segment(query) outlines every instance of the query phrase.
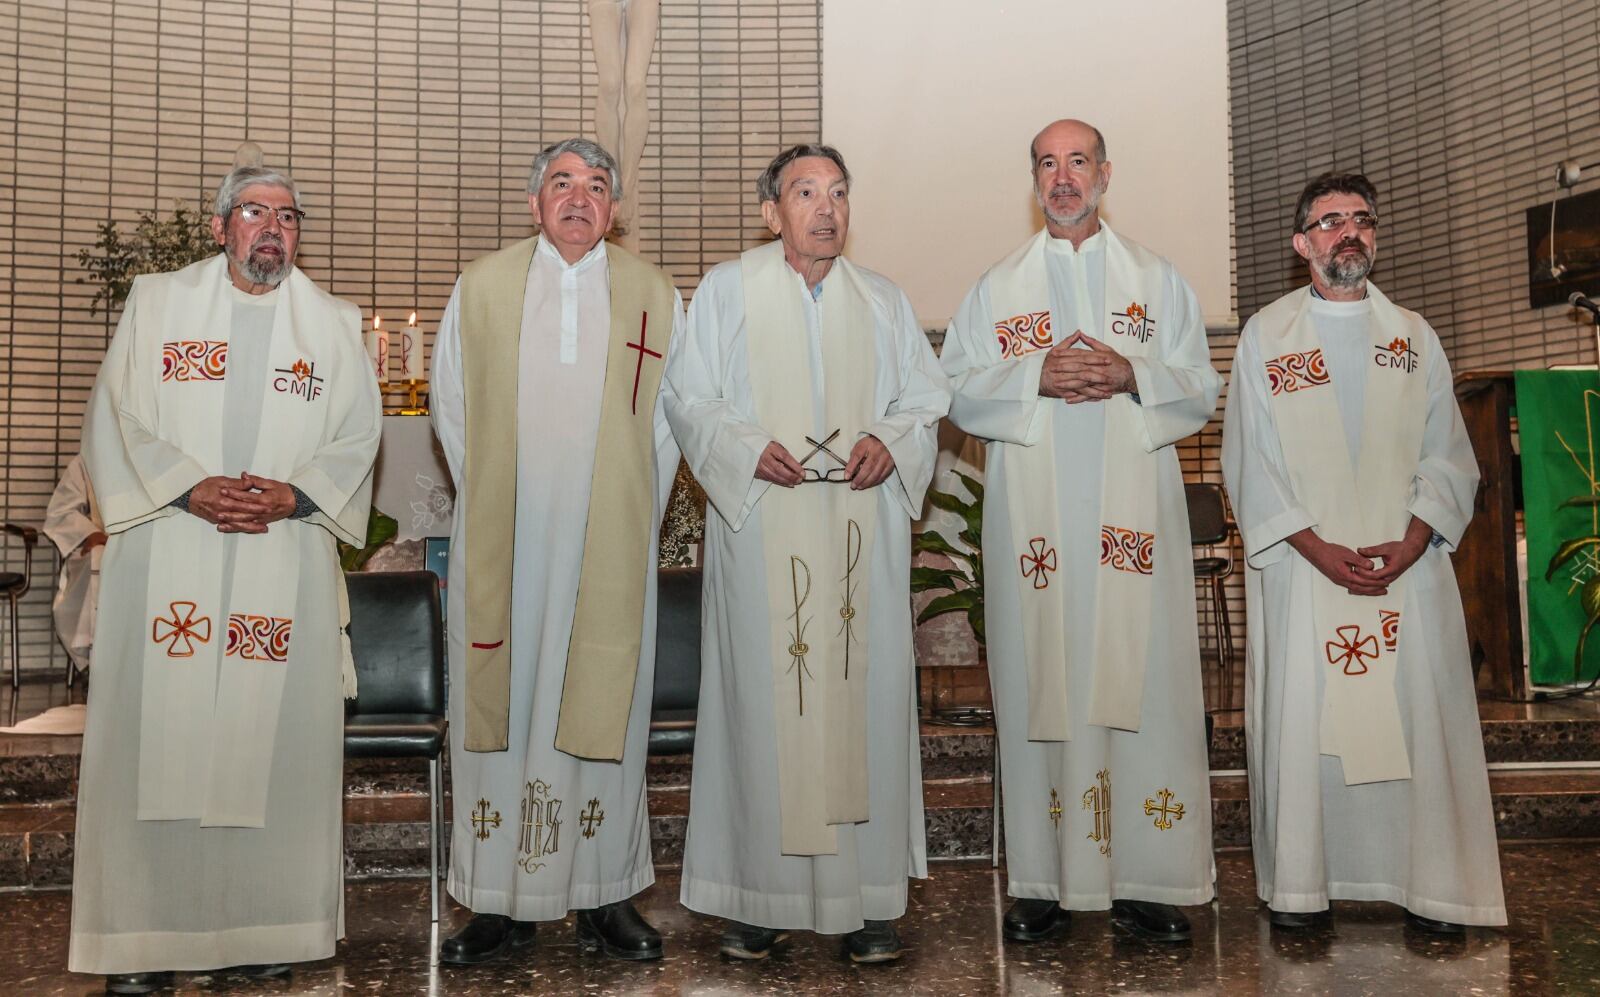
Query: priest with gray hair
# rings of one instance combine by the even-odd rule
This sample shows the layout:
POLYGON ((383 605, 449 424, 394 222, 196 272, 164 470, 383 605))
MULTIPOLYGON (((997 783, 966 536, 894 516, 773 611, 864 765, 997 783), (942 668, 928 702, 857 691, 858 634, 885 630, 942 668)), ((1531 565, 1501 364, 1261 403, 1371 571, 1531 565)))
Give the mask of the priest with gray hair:
POLYGON ((620 193, 615 159, 596 143, 574 138, 548 146, 533 159, 527 201, 539 234, 468 263, 447 305, 432 355, 432 417, 457 489, 449 586, 450 753, 455 809, 447 890, 474 915, 439 951, 446 966, 489 962, 532 944, 539 921, 559 921, 574 909, 579 946, 624 960, 660 959, 662 941, 629 900, 654 881, 644 778, 654 660, 657 540, 663 509, 680 459, 662 411, 661 375, 682 323, 682 300, 665 272, 605 239, 620 193))
POLYGON ((668 365, 667 416, 712 507, 706 522, 701 694, 681 897, 687 908, 729 920, 720 951, 732 959, 762 959, 793 929, 844 935, 843 951, 853 962, 887 962, 902 954, 894 922, 907 908, 908 876, 926 876, 910 603, 910 523, 919 516, 934 466, 936 426, 950 404, 947 384, 906 295, 892 283, 842 256, 850 217, 850 176, 839 153, 827 145, 800 145, 779 153, 756 182, 763 219, 778 239, 710 270, 694 296, 685 344, 668 365))
POLYGON ((69 970, 107 975, 110 993, 143 993, 172 984, 172 971, 232 971, 250 977, 285 976, 293 963, 329 958, 342 931, 343 698, 355 678, 342 633, 343 580, 334 543, 364 544, 382 408, 354 305, 331 296, 293 265, 305 216, 293 181, 282 172, 255 166, 234 169, 220 185, 211 230, 223 252, 179 271, 136 278, 90 398, 84 432, 84 459, 107 535, 78 802, 69 970))

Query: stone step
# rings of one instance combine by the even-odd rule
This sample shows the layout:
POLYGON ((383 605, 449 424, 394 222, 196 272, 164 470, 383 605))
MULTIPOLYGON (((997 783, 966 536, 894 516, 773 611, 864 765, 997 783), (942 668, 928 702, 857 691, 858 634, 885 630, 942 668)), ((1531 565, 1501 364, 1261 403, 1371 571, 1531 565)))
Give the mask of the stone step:
MULTIPOLYGON (((1494 771, 1490 777, 1498 835, 1503 841, 1593 837, 1600 826, 1600 770, 1542 770, 1494 771)), ((427 867, 428 802, 424 794, 407 792, 350 796, 345 803, 346 876, 354 878, 425 875, 427 867)), ((75 808, 70 802, 0 805, 0 888, 65 886, 70 882, 75 808)), ((930 860, 985 859, 991 855, 992 784, 969 777, 925 782, 924 797, 928 851, 930 860)), ((654 862, 664 869, 681 864, 689 798, 688 788, 652 788, 649 795, 654 862)), ((1217 775, 1212 778, 1214 840, 1217 848, 1249 847, 1248 783, 1244 775, 1217 775)))

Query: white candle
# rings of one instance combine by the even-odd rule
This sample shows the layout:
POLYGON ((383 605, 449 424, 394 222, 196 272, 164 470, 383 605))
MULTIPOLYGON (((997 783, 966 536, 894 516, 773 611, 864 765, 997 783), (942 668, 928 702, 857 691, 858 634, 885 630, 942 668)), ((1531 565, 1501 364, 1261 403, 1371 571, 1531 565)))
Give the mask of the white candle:
POLYGON ((416 324, 416 312, 410 314, 409 322, 402 335, 401 380, 422 380, 424 376, 423 363, 423 348, 422 335, 416 324))
POLYGON ((374 366, 376 377, 379 384, 386 384, 388 380, 388 368, 389 350, 387 332, 381 329, 381 317, 374 313, 372 328, 367 337, 367 350, 369 358, 374 366))

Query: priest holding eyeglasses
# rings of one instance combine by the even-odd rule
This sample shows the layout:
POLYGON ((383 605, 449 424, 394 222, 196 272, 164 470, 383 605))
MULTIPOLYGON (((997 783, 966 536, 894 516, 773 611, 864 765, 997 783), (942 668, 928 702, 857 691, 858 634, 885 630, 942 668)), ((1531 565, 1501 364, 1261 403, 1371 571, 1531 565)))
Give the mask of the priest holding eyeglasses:
POLYGON ((706 531, 702 684, 681 899, 688 908, 730 921, 720 949, 729 958, 762 959, 793 929, 845 935, 844 953, 855 962, 890 962, 902 951, 893 923, 907 908, 907 877, 926 875, 909 598, 910 529, 934 470, 936 425, 949 406, 949 388, 905 295, 895 285, 841 255, 848 229, 850 176, 838 151, 826 145, 793 146, 776 157, 756 181, 763 218, 778 239, 711 270, 693 297, 684 344, 667 365, 666 413, 686 458, 711 499, 706 531))

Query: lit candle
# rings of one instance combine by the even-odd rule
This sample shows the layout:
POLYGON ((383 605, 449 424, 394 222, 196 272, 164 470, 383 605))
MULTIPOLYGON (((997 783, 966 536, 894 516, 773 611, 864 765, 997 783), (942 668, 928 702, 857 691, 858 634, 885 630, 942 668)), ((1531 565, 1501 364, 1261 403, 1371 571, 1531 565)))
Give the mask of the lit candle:
POLYGON ((387 332, 381 329, 381 317, 375 313, 373 318, 372 327, 366 343, 369 360, 373 363, 378 384, 386 384, 388 380, 389 350, 387 332))
POLYGON ((410 316, 408 325, 402 335, 401 379, 409 381, 424 379, 422 335, 416 324, 417 316, 414 311, 410 316))

